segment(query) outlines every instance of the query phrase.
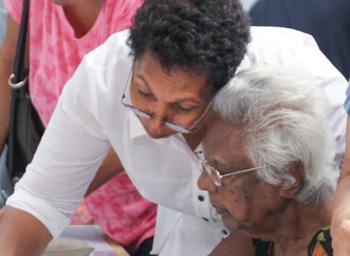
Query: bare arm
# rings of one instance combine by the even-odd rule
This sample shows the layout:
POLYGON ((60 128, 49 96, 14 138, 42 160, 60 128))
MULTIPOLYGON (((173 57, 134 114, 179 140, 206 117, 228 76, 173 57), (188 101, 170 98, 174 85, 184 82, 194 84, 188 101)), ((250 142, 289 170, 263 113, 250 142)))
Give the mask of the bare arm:
POLYGON ((14 208, 6 207, 2 209, 0 217, 0 241, 1 255, 14 256, 39 256, 44 250, 49 242, 52 238, 49 232, 43 224, 30 214, 21 210, 14 208))
POLYGON ((2 148, 7 135, 8 127, 9 111, 11 94, 11 90, 7 82, 8 78, 12 72, 13 65, 15 56, 17 36, 19 30, 19 26, 9 15, 7 25, 7 31, 1 46, 0 47, 0 151, 2 148))
POLYGON ((98 170, 86 193, 86 197, 88 195, 97 189, 115 175, 121 172, 123 169, 122 165, 118 157, 113 149, 110 149, 106 157, 101 165, 98 170))
POLYGON ((348 117, 347 121, 346 144, 346 148, 340 177, 338 187, 336 192, 335 201, 335 205, 332 219, 331 230, 333 241, 334 256, 346 256, 350 255, 350 190, 350 117, 348 117))
POLYGON ((211 252, 210 256, 231 256, 238 255, 251 256, 255 256, 255 251, 253 246, 252 239, 244 235, 237 231, 235 231, 228 237, 220 242, 218 246, 211 252))

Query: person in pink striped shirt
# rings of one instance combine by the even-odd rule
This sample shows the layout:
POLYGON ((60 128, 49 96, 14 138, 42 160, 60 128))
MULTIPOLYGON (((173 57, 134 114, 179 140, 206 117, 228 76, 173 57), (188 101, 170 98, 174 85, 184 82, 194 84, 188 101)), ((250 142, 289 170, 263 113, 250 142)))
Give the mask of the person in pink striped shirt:
MULTIPOLYGON (((138 7, 142 4, 142 0, 35 0, 30 2, 29 27, 29 82, 31 99, 44 125, 48 124, 64 85, 76 69, 85 54, 102 44, 112 33, 128 28, 138 7)), ((90 186, 88 192, 95 191, 85 198, 85 204, 89 211, 89 215, 81 206, 73 217, 73 223, 86 223, 92 221, 99 223, 108 235, 128 249, 132 255, 149 255, 155 228, 156 206, 142 198, 124 171, 116 177, 112 175, 116 170, 113 164, 116 157, 112 149, 99 169, 100 173, 90 186), (110 176, 113 176, 106 184, 94 191, 98 187, 110 176)), ((7 131, 7 125, 10 91, 7 87, 7 79, 10 73, 14 57, 14 48, 22 12, 23 0, 5 0, 4 3, 9 13, 7 31, 3 43, 0 48, 0 92, 1 96, 0 115, 0 148, 2 147, 7 131)))

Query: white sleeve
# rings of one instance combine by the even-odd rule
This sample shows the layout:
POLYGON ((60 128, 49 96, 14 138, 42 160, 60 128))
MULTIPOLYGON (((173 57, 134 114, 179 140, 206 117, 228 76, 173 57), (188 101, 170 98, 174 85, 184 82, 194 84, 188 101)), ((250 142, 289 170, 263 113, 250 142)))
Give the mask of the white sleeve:
POLYGON ((324 91, 326 98, 329 103, 329 114, 328 118, 330 127, 331 127, 336 144, 336 161, 340 166, 345 148, 346 113, 343 105, 345 100, 347 84, 346 80, 342 75, 332 64, 319 49, 315 40, 310 35, 295 30, 283 28, 269 27, 252 27, 252 41, 248 47, 248 52, 241 64, 239 68, 241 70, 249 68, 252 66, 265 64, 279 66, 295 71, 300 71, 313 77, 314 83, 324 91))
POLYGON ((304 63, 299 62, 299 69, 304 70, 315 77, 315 84, 324 91, 327 100, 329 104, 329 112, 328 116, 329 124, 333 134, 336 144, 336 155, 335 160, 338 166, 341 166, 343 159, 345 148, 345 141, 346 123, 347 115, 344 106, 344 102, 346 98, 347 81, 343 76, 319 49, 316 42, 312 36, 298 32, 304 35, 304 39, 300 41, 300 45, 298 46, 300 57, 305 59, 304 63))
POLYGON ((87 188, 94 176, 98 167, 104 158, 109 148, 109 144, 103 131, 100 118, 99 111, 104 100, 98 97, 104 94, 98 92, 101 86, 95 81, 96 73, 89 69, 84 60, 74 75, 66 85, 55 111, 43 137, 32 162, 28 167, 24 175, 16 185, 14 194, 7 200, 7 205, 29 212, 43 223, 48 229, 53 237, 58 236, 69 222, 70 216, 84 195, 87 188))

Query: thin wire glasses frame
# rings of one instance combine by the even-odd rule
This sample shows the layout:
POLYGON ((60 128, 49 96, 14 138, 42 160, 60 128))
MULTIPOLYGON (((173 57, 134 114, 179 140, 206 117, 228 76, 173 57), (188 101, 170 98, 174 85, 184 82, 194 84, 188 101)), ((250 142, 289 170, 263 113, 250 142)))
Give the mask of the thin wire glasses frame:
POLYGON ((223 186, 223 181, 222 183, 223 178, 228 177, 232 177, 240 175, 245 174, 264 169, 268 166, 264 165, 260 166, 246 169, 229 173, 225 174, 221 174, 219 170, 208 164, 207 160, 203 160, 201 156, 203 153, 203 151, 196 151, 195 153, 200 163, 202 168, 201 169, 202 173, 204 170, 210 179, 215 185, 215 186, 219 187, 223 186))
MULTIPOLYGON (((175 131, 183 134, 190 133, 194 132, 198 130, 200 126, 200 123, 204 118, 210 109, 212 104, 212 100, 211 100, 204 111, 194 123, 189 127, 185 127, 181 125, 169 120, 165 120, 163 121, 166 126, 175 131)), ((152 112, 148 112, 140 109, 134 106, 127 102, 126 92, 129 82, 130 84, 130 79, 132 71, 132 68, 129 72, 128 78, 124 87, 123 94, 121 100, 121 104, 128 109, 138 116, 142 118, 151 119, 156 115, 152 112)))

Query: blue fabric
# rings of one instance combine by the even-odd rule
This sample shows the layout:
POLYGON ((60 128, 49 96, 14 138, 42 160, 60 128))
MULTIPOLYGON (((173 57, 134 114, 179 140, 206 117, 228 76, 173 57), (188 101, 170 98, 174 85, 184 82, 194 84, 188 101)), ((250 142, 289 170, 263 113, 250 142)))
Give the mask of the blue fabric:
POLYGON ((3 38, 6 31, 7 17, 7 12, 3 4, 3 2, 4 1, 0 0, 0 42, 1 42, 3 38))
POLYGON ((347 87, 346 95, 346 99, 344 103, 344 106, 346 111, 349 116, 350 116, 350 83, 348 89, 347 87))
POLYGON ((252 24, 258 26, 278 26, 296 29, 312 35, 318 44, 321 50, 346 78, 349 79, 350 69, 350 0, 260 0, 255 5, 250 12, 252 24))

